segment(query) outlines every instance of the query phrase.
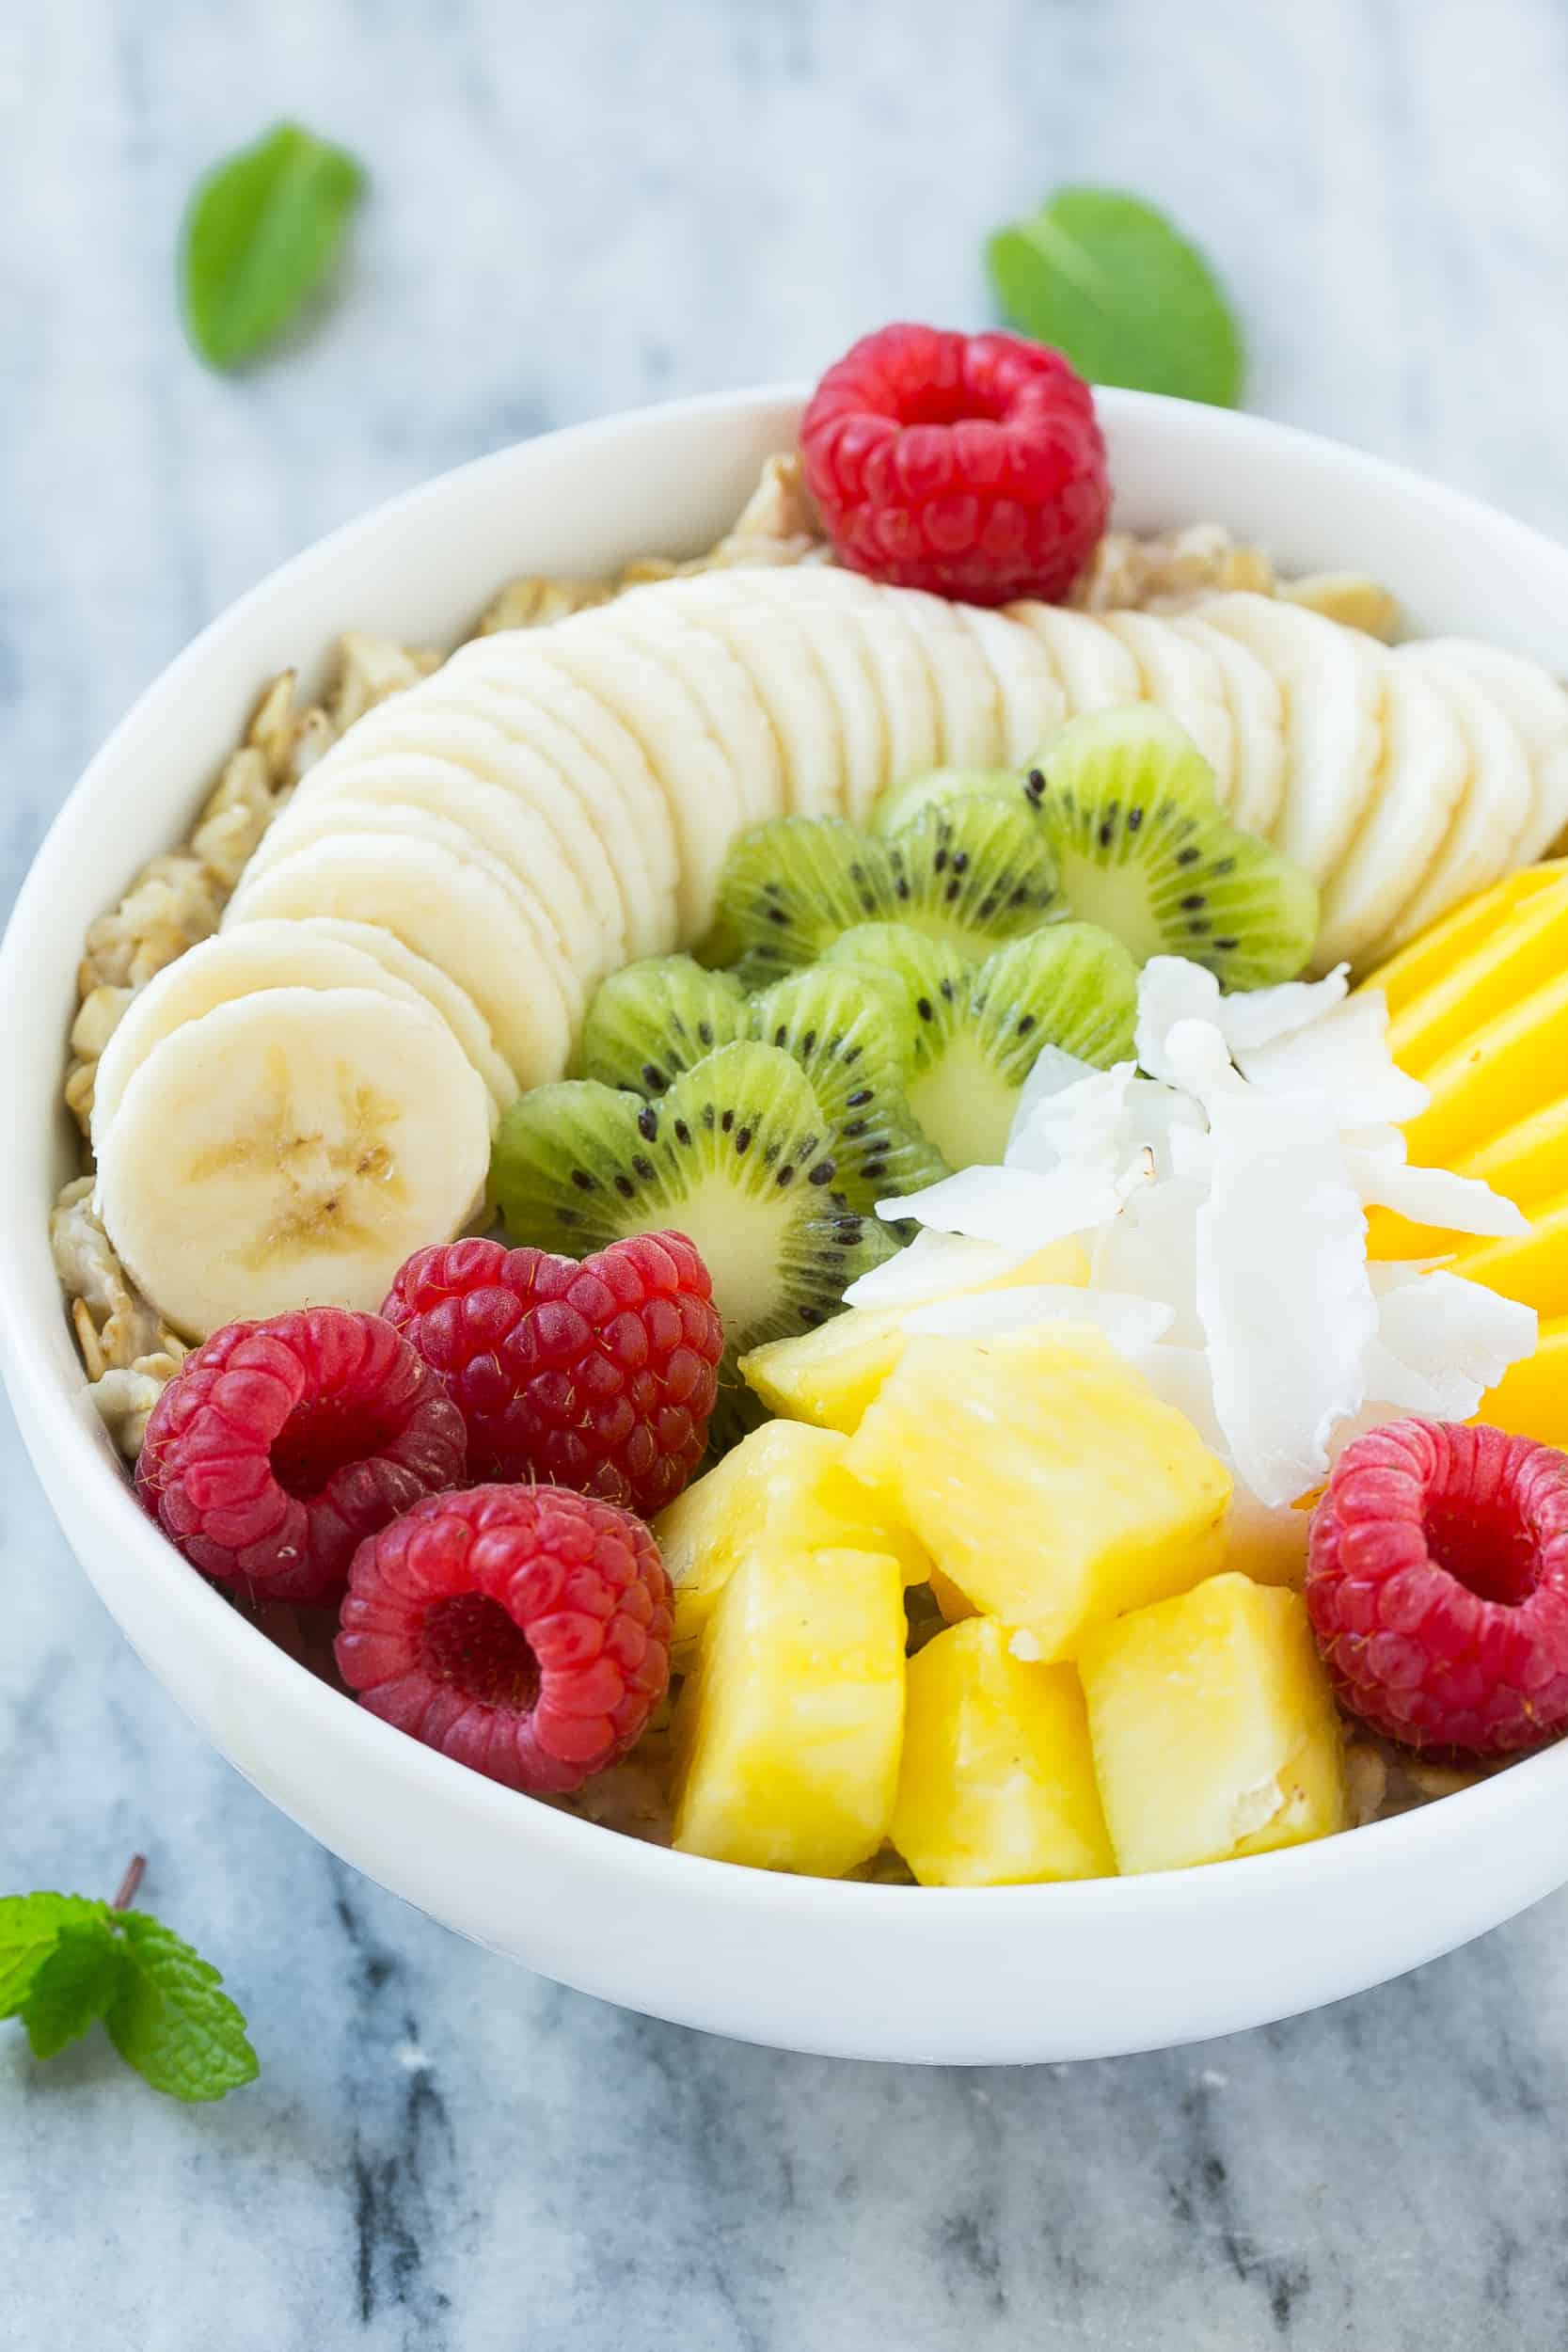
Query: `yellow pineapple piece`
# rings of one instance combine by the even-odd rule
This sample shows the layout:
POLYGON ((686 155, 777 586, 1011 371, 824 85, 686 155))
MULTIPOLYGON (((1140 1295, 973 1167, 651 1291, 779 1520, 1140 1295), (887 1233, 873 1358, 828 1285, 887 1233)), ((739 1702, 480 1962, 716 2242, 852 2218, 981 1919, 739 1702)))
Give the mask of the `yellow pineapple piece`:
POLYGON ((845 1454, 845 1468, 879 1492, 917 1536, 941 1572, 979 1612, 1037 1634, 1046 1659, 1069 1655, 1085 1629, 1150 1600, 1185 1590, 1221 1565, 1232 1480, 1183 1417, 1160 1400, 1092 1327, 1055 1323, 987 1343, 913 1336, 845 1454))
POLYGON ((1568 964, 1568 883, 1560 879, 1553 888, 1537 892, 1389 1020, 1389 1047, 1400 1066, 1419 1079, 1446 1053, 1462 1044, 1478 1030, 1554 977, 1568 964))
POLYGON ((653 1530, 675 1590, 673 1661, 678 1670, 690 1660, 722 1589, 739 1565, 755 1558, 777 1565, 802 1552, 833 1547, 892 1553, 899 1562, 905 1583, 925 1581, 930 1565, 920 1545, 885 1504, 847 1474, 843 1465, 848 1440, 844 1436, 799 1422, 768 1422, 752 1433, 657 1518, 653 1530))
MULTIPOLYGON (((903 1351, 905 1317, 917 1304, 911 1300, 892 1309, 851 1309, 815 1330, 765 1343, 739 1359, 739 1370, 749 1385, 772 1411, 835 1430, 852 1434, 903 1351)), ((1041 1251, 1006 1276, 967 1287, 975 1292, 1034 1284, 1084 1285, 1088 1279, 1088 1261, 1082 1245, 1069 1241, 1041 1251)))
POLYGON ((1312 1840, 1345 1826, 1341 1735, 1330 1690, 1299 1595, 1228 1572, 1098 1629, 1084 1643, 1079 1659, 1101 1794, 1119 1867, 1125 1873, 1178 1868, 1312 1840))
POLYGON ((1500 1383, 1482 1398, 1476 1419, 1512 1433, 1533 1438, 1560 1448, 1568 1448, 1568 1316, 1542 1324, 1535 1354, 1510 1367, 1500 1383))
POLYGON ((1114 1875, 1116 1865, 1098 1792, 1083 1692, 1071 1665, 1031 1662, 1017 1656, 1011 1644, 1028 1646, 1030 1636, 1010 1634, 991 1618, 971 1617, 931 1640, 909 1665, 904 1748, 891 1833, 894 1843, 923 1885, 991 1885, 1114 1875))
POLYGON ((979 1613, 964 1593, 940 1568, 933 1565, 928 1572, 927 1581, 940 1613, 947 1625, 952 1626, 975 1617, 979 1613))
POLYGON ((1518 870, 1463 903, 1420 934, 1368 977, 1366 985, 1385 992, 1391 1015, 1398 1015, 1408 1003, 1442 978, 1455 963, 1481 946, 1515 911, 1568 874, 1568 862, 1559 861, 1518 870))
POLYGON ((731 1577, 713 1613, 698 1664, 677 1705, 674 1729, 678 1761, 673 1843, 681 1851, 749 1866, 818 1876, 837 1877, 874 1855, 888 1835, 896 1788, 905 1701, 903 1570, 890 1554, 849 1549, 803 1550, 788 1561, 750 1559, 731 1577))

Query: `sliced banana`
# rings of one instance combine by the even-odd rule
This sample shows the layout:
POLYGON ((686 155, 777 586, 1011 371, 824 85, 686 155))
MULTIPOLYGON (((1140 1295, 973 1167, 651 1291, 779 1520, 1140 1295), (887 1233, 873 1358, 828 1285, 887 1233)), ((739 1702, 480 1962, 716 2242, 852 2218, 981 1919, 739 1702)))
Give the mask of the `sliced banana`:
POLYGON ((997 683, 972 632, 963 627, 950 602, 917 591, 882 590, 878 600, 912 633, 923 653, 930 681, 938 724, 937 764, 955 768, 993 767, 1002 757, 1003 729, 997 683))
MULTIPOLYGON (((502 1113, 520 1091, 516 1076, 497 1047, 492 1031, 472 997, 449 975, 380 925, 324 915, 299 918, 289 926, 293 930, 337 940, 359 949, 393 978, 411 986, 450 1026, 502 1113)), ((261 927, 242 924, 243 930, 261 927)))
POLYGON ((751 678, 768 712, 779 750, 787 814, 841 814, 847 803, 847 757, 837 707, 800 622, 778 593, 775 575, 768 575, 769 592, 759 597, 753 578, 739 570, 699 576, 679 583, 683 599, 726 642, 751 678))
POLYGON ((1004 608, 1007 617, 1026 628, 1049 652, 1064 692, 1069 719, 1098 709, 1129 704, 1143 699, 1139 669, 1127 648, 1097 617, 1037 601, 1022 601, 1004 608))
POLYGON ((1068 718, 1067 697, 1055 666, 1040 639, 1003 612, 965 605, 955 605, 954 616, 974 638, 995 681, 1001 741, 999 764, 1021 769, 1030 766, 1068 718))
POLYGON ((879 676, 858 617, 862 608, 841 591, 851 576, 814 566, 809 588, 788 599, 788 624, 797 628, 835 710, 841 753, 837 773, 825 768, 818 776, 819 805, 801 813, 847 818, 873 803, 887 772, 888 737, 879 676))
POLYGON ((1455 638, 1426 641, 1420 648, 1464 673, 1490 695, 1520 737, 1531 771, 1533 805, 1513 848, 1513 863, 1527 866, 1545 855, 1568 825, 1568 692, 1541 664, 1485 643, 1455 638))
POLYGON ((1438 853, 1471 770, 1468 750, 1451 706, 1421 668, 1386 657, 1381 738, 1382 754, 1366 816, 1349 849, 1322 890, 1316 963, 1326 971, 1343 961, 1357 965, 1379 945, 1438 853))
POLYGON ((1230 816, 1236 826, 1267 837, 1277 819, 1283 795, 1286 757, 1283 699, 1277 683, 1257 656, 1238 639, 1208 625, 1199 615, 1175 615, 1165 625, 1212 654, 1218 669, 1233 725, 1236 751, 1230 816))
POLYGON ((375 1311, 411 1251, 459 1233, 483 1196, 491 1131, 485 1089, 447 1025, 426 1005, 393 1000, 384 989, 280 988, 228 1001, 164 1037, 130 1078, 105 1137, 96 1194, 103 1224, 126 1270, 173 1329, 196 1340, 236 1319, 263 1318, 305 1305, 334 1304, 375 1311))
POLYGON ((784 814, 784 783, 776 739, 759 695, 728 645, 689 609, 673 607, 666 596, 644 590, 615 599, 615 625, 645 650, 661 658, 675 671, 701 707, 709 729, 724 750, 739 789, 743 823, 754 827, 784 814))
POLYGON ((1380 755, 1379 722, 1383 693, 1381 661, 1384 650, 1375 641, 1288 602, 1248 593, 1232 593, 1204 602, 1202 619, 1248 646, 1273 675, 1282 693, 1287 750, 1286 787, 1279 814, 1269 838, 1321 885, 1331 876, 1354 837, 1370 800, 1380 755))
POLYGON ((937 705, 923 647, 900 611, 902 592, 878 588, 855 575, 820 566, 813 570, 813 637, 818 643, 826 633, 840 637, 856 648, 876 707, 865 723, 870 756, 849 762, 843 813, 851 822, 862 823, 883 792, 893 784, 932 770, 939 762, 937 705))
POLYGON ((1214 656, 1197 641, 1176 630, 1170 623, 1144 612, 1112 611, 1098 616, 1126 647, 1137 666, 1143 698, 1158 707, 1187 732, 1213 771, 1221 805, 1229 813, 1236 807, 1238 761, 1236 734, 1223 675, 1214 656))
POLYGON ((1372 945, 1378 961, 1464 898, 1487 886, 1520 862, 1518 844, 1532 817, 1533 792, 1529 763, 1520 736, 1491 693, 1464 667, 1431 642, 1419 641, 1396 648, 1388 658, 1400 672, 1420 676, 1452 715, 1465 749, 1465 777, 1439 840, 1423 866, 1409 868, 1406 885, 1387 928, 1372 945))
POLYGON ((483 866, 435 840, 410 833, 367 830, 337 833, 298 850, 260 872, 248 868, 224 916, 225 931, 257 918, 327 916, 382 926, 411 950, 447 973, 476 1003, 520 1087, 530 1087, 562 1074, 574 1033, 556 963, 546 961, 514 895, 483 866))

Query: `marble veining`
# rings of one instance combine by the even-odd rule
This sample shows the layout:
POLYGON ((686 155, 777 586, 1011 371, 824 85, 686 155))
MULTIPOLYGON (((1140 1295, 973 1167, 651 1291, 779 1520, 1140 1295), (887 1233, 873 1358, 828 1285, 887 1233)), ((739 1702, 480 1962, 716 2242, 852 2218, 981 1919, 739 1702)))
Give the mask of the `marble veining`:
MULTIPOLYGON (((0 890, 7 900, 72 775, 135 691, 208 616, 283 556, 394 489, 518 435, 664 394, 812 372, 863 326, 894 313, 980 321, 982 233, 1060 179, 1112 179, 1166 201, 1214 253, 1249 323, 1255 406, 1407 459, 1568 533, 1561 389, 1568 377, 1568 16, 1557 0, 283 0, 245 11, 195 0, 11 0, 0 13, 0 890), (172 223, 199 166, 283 112, 333 131, 367 158, 375 185, 339 305, 281 364, 232 384, 203 374, 180 342, 169 285, 172 223)), ((1208 2048, 1071 2069, 922 2072, 802 2060, 697 2037, 572 1996, 467 1947, 335 1863, 207 1753, 120 1641, 64 1550, 7 1420, 1 1436, 0 1881, 112 1888, 133 1847, 151 1851, 147 1897, 222 1963, 247 2008, 265 2067, 260 2086, 209 2112, 157 2102, 94 2041, 42 2070, 0 2028, 0 2344, 106 2352, 511 2352, 567 2343, 578 2352, 866 2352, 875 2345, 1121 2352, 1480 2352, 1567 2343, 1568 1897, 1409 1979, 1314 2017, 1208 2048)))

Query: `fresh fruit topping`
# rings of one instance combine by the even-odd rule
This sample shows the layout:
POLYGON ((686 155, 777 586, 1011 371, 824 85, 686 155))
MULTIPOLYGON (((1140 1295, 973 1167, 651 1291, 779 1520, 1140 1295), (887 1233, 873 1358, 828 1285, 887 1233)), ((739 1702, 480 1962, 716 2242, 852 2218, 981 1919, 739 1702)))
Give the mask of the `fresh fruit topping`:
MULTIPOLYGON (((1109 932, 1091 923, 1065 922, 1008 943, 977 965, 903 924, 863 925, 844 934, 827 951, 827 966, 843 963, 862 985, 872 976, 895 1008, 893 1026, 904 1057, 899 1077, 909 1114, 941 1157, 953 1168, 1002 1159, 1025 1082, 1047 1044, 1103 1068, 1132 1055, 1138 972, 1128 950, 1109 932)), ((883 1193, 913 1188, 888 1184, 883 1193)))
POLYGON ((1104 530, 1111 502, 1104 447, 1088 388, 1059 353, 1005 333, 966 336, 918 326, 894 325, 861 340, 820 380, 802 419, 800 440, 809 484, 841 562, 873 579, 990 607, 1025 596, 1064 599, 1104 530))
POLYGON ((444 1382, 467 1426, 469 1476, 477 1480, 547 1481, 651 1517, 681 1492, 702 1458, 724 1341, 705 1266, 683 1234, 663 1232, 620 1241, 584 1262, 476 1238, 417 1252, 403 1268, 382 1311, 444 1382))
POLYGON ((971 1616, 927 1642, 909 1665, 905 1737, 891 1836, 922 1885, 991 1885, 1111 1876, 1117 1871, 1096 1782, 1083 1693, 1071 1665, 1037 1663, 1017 1654, 1007 1630, 990 1617, 971 1616))
POLYGON ((1181 1415, 1159 1400, 1096 1328, 1061 1322, 988 1343, 912 1336, 850 1442, 844 1466, 888 1499, 943 1573, 984 1613, 1037 1635, 1046 1659, 1068 1654, 1087 1628, 1146 1602, 1186 1589, 1220 1565, 1232 1480, 1181 1415))
POLYGON ((724 1586, 736 1568, 749 1559, 766 1560, 779 1576, 788 1576, 800 1554, 826 1548, 888 1552, 899 1561, 906 1583, 922 1581, 930 1565, 913 1537, 842 1466, 847 1440, 843 1436, 799 1422, 778 1421, 755 1429, 659 1516, 654 1531, 674 1588, 674 1663, 688 1664, 724 1586))
POLYGON ((1078 1654, 1100 1789, 1119 1869, 1125 1873, 1180 1868, 1293 1845, 1332 1834, 1345 1826, 1341 1734, 1300 1595, 1227 1572, 1189 1592, 1136 1611, 1091 1633, 1078 1654))
POLYGON ((748 1559, 726 1582, 707 1628, 698 1668, 684 1687, 675 1716, 678 1773, 673 1843, 681 1851, 755 1867, 830 1877, 842 1875, 875 1855, 889 1832, 896 1787, 905 1696, 905 1619, 902 1569, 890 1554, 832 1548, 802 1553, 782 1566, 772 1560, 748 1559))
POLYGON ((653 1536, 640 1519, 616 1506, 548 1486, 497 1485, 430 1498, 358 1548, 335 1647, 340 1671, 366 1708, 446 1756, 514 1788, 538 1794, 570 1792, 632 1748, 667 1685, 671 1590, 653 1536))
POLYGON ((869 817, 871 830, 887 837, 898 834, 930 807, 938 807, 971 798, 992 799, 1016 803, 1024 788, 1021 774, 1012 769, 988 768, 969 769, 941 768, 911 775, 877 799, 869 817))
POLYGON ((463 1418, 435 1374, 392 1326, 377 1315, 318 1307, 221 1329, 187 1358, 152 1411, 135 1471, 139 1498, 166 1534, 204 1575, 251 1595, 305 1603, 330 1602, 341 1593, 356 1547, 422 1499, 462 1484, 467 1465, 463 1418))
POLYGON ((773 1047, 749 1042, 724 1046, 687 1072, 656 1102, 590 1081, 566 1081, 537 1089, 514 1106, 498 1131, 491 1184, 510 1234, 517 1242, 581 1256, 634 1233, 677 1229, 689 1237, 708 1270, 728 1343, 712 1428, 713 1442, 722 1447, 756 1420, 758 1409, 734 1371, 734 1358, 751 1345, 818 1324, 841 1310, 844 1290, 856 1276, 890 1254, 895 1245, 874 1221, 852 1212, 837 1190, 825 1117, 806 1078, 791 1057, 773 1047))
POLYGON ((879 1200, 917 1189, 945 1172, 941 1152, 913 1120, 905 1094, 908 1023, 896 993, 867 985, 863 972, 823 963, 780 980, 755 999, 752 1009, 755 1035, 790 1056, 803 1071, 828 1122, 837 1188, 854 1209, 871 1210, 879 1200))
POLYGON ((1074 913, 1111 930, 1140 962, 1156 955, 1180 956, 1204 965, 1230 989, 1252 990, 1294 977, 1311 954, 1317 925, 1317 895, 1307 876, 1265 844, 1226 823, 1215 796, 1212 772, 1183 731, 1153 707, 1140 705, 1092 714, 1069 723, 1042 755, 1031 780, 1066 899, 1074 913))
POLYGON ((1520 870, 1465 900, 1369 976, 1366 985, 1385 995, 1392 1021, 1398 1021, 1407 1006, 1445 980, 1453 969, 1503 932, 1515 914, 1542 892, 1552 889, 1568 875, 1568 860, 1520 870))
POLYGON ((745 1040, 752 1033, 745 991, 731 973, 705 969, 688 956, 678 955, 632 962, 604 980, 590 1005, 576 1059, 580 1076, 651 1096, 662 1094, 680 1074, 721 1045, 745 1040))
POLYGON ((1568 1457, 1552 1448, 1488 1427, 1408 1419, 1376 1430, 1345 1448, 1312 1518, 1307 1594, 1313 1629, 1345 1707, 1402 1744, 1479 1756, 1507 1755, 1537 1744, 1568 1726, 1568 1457))

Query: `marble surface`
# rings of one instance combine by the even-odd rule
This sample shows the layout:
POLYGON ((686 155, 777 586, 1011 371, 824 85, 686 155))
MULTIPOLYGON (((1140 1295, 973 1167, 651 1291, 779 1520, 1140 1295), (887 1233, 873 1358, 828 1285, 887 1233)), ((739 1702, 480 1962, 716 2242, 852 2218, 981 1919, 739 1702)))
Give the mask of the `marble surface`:
MULTIPOLYGON (((811 372, 864 326, 895 312, 978 322, 981 234, 1058 179, 1110 179, 1165 200, 1211 247, 1250 324, 1254 405, 1406 458, 1568 533, 1568 463, 1559 453, 1568 357, 1568 17, 1558 0, 281 0, 249 11, 192 0, 9 0, 0 14, 0 893, 7 898, 83 759, 138 689, 205 619, 279 558, 388 493, 515 436, 672 392, 811 372), (375 179, 341 307, 283 362, 237 384, 204 375, 180 342, 169 283, 173 221, 199 166, 284 111, 345 137, 375 179)), ((111 1889, 134 1847, 152 1855, 146 1897, 222 1963, 250 2014, 263 2077, 218 2110, 181 2111, 123 2076, 100 2040, 39 2071, 0 2028, 0 2343, 233 2352, 480 2352, 1000 2347, 1430 2352, 1563 2343, 1568 1896, 1414 1978, 1326 2013, 1206 2049, 1068 2070, 924 2073, 809 2061, 722 2043, 611 2011, 471 1951, 332 1862, 202 1748, 105 1620, 51 1523, 8 1421, 0 1438, 0 1883, 111 1889)))

